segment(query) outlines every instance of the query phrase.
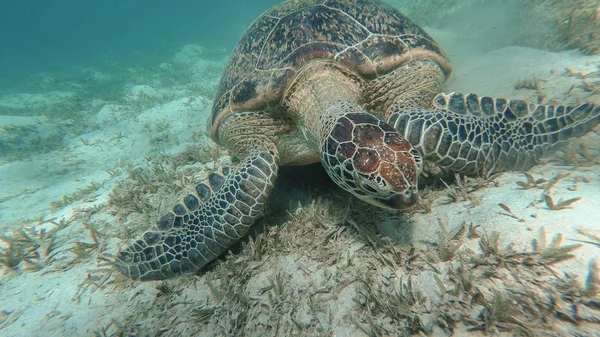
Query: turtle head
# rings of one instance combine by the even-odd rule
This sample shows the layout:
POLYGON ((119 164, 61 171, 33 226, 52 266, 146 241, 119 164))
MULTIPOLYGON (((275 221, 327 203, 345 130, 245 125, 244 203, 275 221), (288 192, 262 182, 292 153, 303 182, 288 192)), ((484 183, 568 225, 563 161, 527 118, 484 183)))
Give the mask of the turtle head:
POLYGON ((408 208, 414 205, 418 198, 418 177, 422 168, 422 158, 416 149, 390 125, 365 112, 352 112, 343 114, 337 118, 328 134, 324 135, 321 151, 321 160, 329 175, 339 186, 348 191, 360 199, 377 206, 389 209, 400 210, 408 208))

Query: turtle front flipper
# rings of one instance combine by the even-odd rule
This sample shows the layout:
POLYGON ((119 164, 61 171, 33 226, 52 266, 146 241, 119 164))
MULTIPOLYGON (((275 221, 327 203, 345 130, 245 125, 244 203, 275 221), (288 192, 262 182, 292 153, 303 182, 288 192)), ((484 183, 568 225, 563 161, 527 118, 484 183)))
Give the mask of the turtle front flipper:
POLYGON ((158 230, 146 232, 140 239, 118 254, 115 265, 125 275, 137 280, 157 280, 197 271, 225 251, 247 233, 249 228, 262 213, 262 208, 275 182, 278 168, 278 154, 274 145, 250 148, 236 170, 223 169, 224 175, 210 174, 208 184, 200 184, 177 205, 157 222, 158 230))
POLYGON ((417 108, 410 111, 398 107, 390 116, 389 121, 409 142, 419 150, 426 160, 430 160, 438 165, 465 174, 492 173, 513 170, 527 170, 533 166, 542 154, 573 137, 582 136, 600 123, 600 106, 590 103, 585 103, 575 106, 531 104, 519 99, 508 100, 483 96, 479 98, 476 94, 441 93, 434 98, 432 110, 417 108))

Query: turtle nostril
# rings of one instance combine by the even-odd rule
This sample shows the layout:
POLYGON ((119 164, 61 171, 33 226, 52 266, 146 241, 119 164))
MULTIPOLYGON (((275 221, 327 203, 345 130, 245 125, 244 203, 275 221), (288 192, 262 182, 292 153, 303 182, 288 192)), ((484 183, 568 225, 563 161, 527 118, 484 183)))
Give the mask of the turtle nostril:
POLYGON ((416 188, 412 187, 405 191, 403 195, 405 200, 406 204, 410 205, 414 205, 417 201, 419 196, 418 192, 416 188))

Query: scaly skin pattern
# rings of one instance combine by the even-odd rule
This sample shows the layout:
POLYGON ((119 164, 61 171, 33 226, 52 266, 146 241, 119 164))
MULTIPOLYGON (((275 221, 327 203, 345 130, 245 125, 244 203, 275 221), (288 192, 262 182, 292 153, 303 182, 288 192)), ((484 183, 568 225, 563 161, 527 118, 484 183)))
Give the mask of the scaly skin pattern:
POLYGON ((210 176, 209 183, 197 185, 194 192, 189 194, 157 223, 158 231, 146 232, 143 237, 118 254, 115 265, 125 275, 136 280, 160 280, 187 273, 195 272, 214 259, 245 235, 257 217, 261 215, 262 208, 276 180, 278 157, 276 151, 260 150, 250 151, 241 165, 235 170, 225 169, 226 176, 214 174, 210 176))
POLYGON ((420 157, 415 155, 416 151, 392 126, 360 107, 359 102, 362 83, 344 69, 335 64, 320 61, 309 64, 298 75, 284 101, 291 111, 300 116, 302 122, 299 126, 307 136, 304 141, 311 143, 320 153, 321 162, 329 175, 339 186, 365 202, 381 207, 395 210, 404 209, 413 205, 417 198, 417 181, 421 166, 420 157))
POLYGON ((424 109, 416 107, 412 110, 400 109, 391 114, 390 123, 412 144, 423 154, 424 159, 463 174, 488 174, 507 171, 524 171, 532 167, 543 153, 565 142, 570 138, 583 136, 600 123, 600 106, 590 103, 585 103, 575 106, 531 104, 519 99, 509 100, 484 96, 479 98, 476 94, 442 93, 434 98, 433 109, 424 109))
POLYGON ((329 175, 339 186, 365 201, 383 208, 396 210, 411 207, 417 200, 417 185, 421 162, 410 143, 404 138, 389 124, 365 112, 346 102, 338 102, 329 107, 345 112, 337 120, 330 131, 322 141, 321 160, 329 175))

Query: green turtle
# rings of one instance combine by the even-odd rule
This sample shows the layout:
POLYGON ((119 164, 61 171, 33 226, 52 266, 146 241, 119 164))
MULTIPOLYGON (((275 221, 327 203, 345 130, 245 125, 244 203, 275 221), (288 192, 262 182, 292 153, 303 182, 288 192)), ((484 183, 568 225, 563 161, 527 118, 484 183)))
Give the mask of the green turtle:
POLYGON ((389 209, 402 210, 414 204, 418 196, 417 181, 424 160, 463 174, 473 174, 530 169, 543 152, 573 137, 581 136, 600 123, 600 108, 590 102, 575 106, 530 104, 521 100, 481 97, 474 94, 440 93, 441 86, 452 70, 450 61, 430 35, 395 9, 379 2, 367 0, 291 0, 269 9, 253 22, 236 46, 222 76, 207 124, 208 133, 216 142, 229 149, 240 158, 240 165, 210 175, 207 182, 198 185, 158 221, 156 229, 148 232, 116 256, 115 266, 131 279, 154 280, 195 272, 224 252, 244 235, 263 210, 263 206, 275 183, 279 166, 308 164, 320 161, 330 176, 340 187, 366 202, 389 209))

